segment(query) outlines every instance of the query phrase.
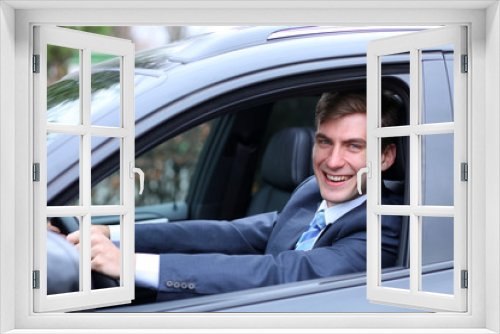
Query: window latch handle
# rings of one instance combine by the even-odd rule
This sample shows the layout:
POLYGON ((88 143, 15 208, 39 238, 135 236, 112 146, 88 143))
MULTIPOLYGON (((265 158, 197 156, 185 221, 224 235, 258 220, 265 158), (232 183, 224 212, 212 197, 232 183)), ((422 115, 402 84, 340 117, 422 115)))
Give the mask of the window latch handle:
POLYGON ((361 179, 363 174, 366 173, 367 173, 368 178, 371 178, 371 162, 368 162, 367 165, 369 166, 360 169, 357 173, 357 188, 360 195, 362 195, 362 191, 361 187, 362 181, 361 179))
POLYGON ((132 162, 131 161, 129 165, 130 177, 132 179, 134 179, 134 173, 135 173, 139 174, 140 180, 140 186, 139 195, 143 195, 142 194, 144 187, 144 172, 139 168, 134 167, 134 163, 132 162))

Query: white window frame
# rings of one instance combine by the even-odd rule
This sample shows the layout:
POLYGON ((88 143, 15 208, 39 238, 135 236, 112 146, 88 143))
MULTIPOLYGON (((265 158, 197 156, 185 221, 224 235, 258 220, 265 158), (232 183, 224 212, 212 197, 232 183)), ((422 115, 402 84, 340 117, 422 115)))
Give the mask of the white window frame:
MULTIPOLYGON (((131 334, 139 323, 143 334, 148 326, 161 332, 176 332, 175 328, 193 328, 192 332, 214 331, 221 332, 234 332, 239 328, 254 328, 255 332, 284 332, 283 328, 301 328, 301 332, 342 332, 341 328, 358 328, 362 333, 417 332, 447 333, 460 330, 469 333, 492 333, 500 331, 498 316, 500 309, 500 262, 497 257, 500 251, 500 231, 497 223, 500 219, 500 178, 499 173, 500 153, 490 149, 486 155, 484 147, 500 147, 499 123, 500 91, 500 10, 497 1, 429 2, 398 2, 372 1, 368 9, 365 1, 297 2, 233 2, 222 5, 213 1, 194 4, 173 2, 157 3, 143 2, 142 6, 151 10, 122 9, 123 5, 105 1, 93 2, 27 2, 5 1, 0 4, 0 42, 2 46, 0 57, 0 92, 1 96, 0 151, 1 211, 0 286, 2 295, 0 306, 0 324, 2 332, 29 333, 42 332, 42 328, 51 328, 50 332, 71 332, 68 328, 87 328, 89 333, 111 332, 113 328, 126 328, 131 334), (37 315, 32 313, 30 261, 24 261, 30 253, 31 235, 31 183, 29 177, 31 170, 32 108, 26 96, 30 96, 30 30, 32 25, 41 23, 75 25, 211 24, 310 24, 313 17, 314 24, 370 25, 407 23, 412 25, 467 24, 470 29, 471 52, 469 106, 469 149, 471 153, 469 169, 469 220, 474 228, 469 230, 470 269, 469 310, 466 314, 274 314, 270 315, 252 314, 146 314, 102 314, 98 315, 72 314, 37 315), (59 10, 58 6, 71 6, 59 10), (12 146, 12 135, 16 142, 12 146)), ((125 6, 135 6, 128 1, 125 6)))
POLYGON ((367 141, 368 147, 367 160, 371 170, 371 177, 368 181, 367 222, 367 296, 370 301, 393 305, 411 305, 418 309, 466 312, 467 289, 461 287, 461 271, 467 269, 467 247, 459 246, 467 244, 467 182, 461 180, 461 163, 467 163, 466 117, 467 113, 467 73, 461 72, 461 55, 467 55, 466 26, 449 26, 410 34, 370 41, 367 50, 367 141), (422 218, 427 216, 432 217, 452 217, 454 222, 454 270, 453 294, 449 295, 422 291, 422 218), (422 123, 423 115, 422 50, 445 45, 454 45, 454 122, 428 124, 422 123), (454 196, 454 206, 430 206, 421 204, 422 180, 421 135, 450 134, 454 135, 454 169, 448 172, 453 174, 454 196), (382 215, 409 216, 410 270, 410 289, 399 289, 382 286, 381 281, 381 219, 382 215), (395 127, 382 127, 381 93, 382 89, 382 57, 406 52, 410 53, 410 111, 409 124, 395 127), (381 205, 381 177, 380 162, 382 137, 409 137, 410 202, 406 205, 381 205))
POLYGON ((34 26, 34 54, 39 55, 39 73, 34 73, 34 162, 39 164, 39 181, 34 183, 34 268, 39 274, 39 288, 34 290, 34 312, 68 311, 128 303, 134 299, 135 290, 134 247, 135 200, 133 172, 135 156, 134 77, 135 46, 128 40, 88 33, 52 26, 34 26), (79 280, 80 290, 76 292, 47 295, 47 229, 45 224, 47 217, 74 217, 80 217, 80 238, 79 280), (47 44, 79 50, 80 61, 79 124, 63 124, 47 122, 47 44), (78 136, 80 140, 79 193, 80 202, 78 206, 47 206, 47 148, 46 139, 48 133, 78 136), (118 287, 105 289, 93 290, 91 283, 91 240, 90 235, 91 219, 92 215, 120 215, 121 238, 120 243, 120 278, 118 287), (94 126, 91 122, 91 52, 120 57, 120 105, 119 124, 115 127, 94 126), (92 136, 116 138, 120 141, 120 203, 116 205, 91 205, 91 142, 92 136))

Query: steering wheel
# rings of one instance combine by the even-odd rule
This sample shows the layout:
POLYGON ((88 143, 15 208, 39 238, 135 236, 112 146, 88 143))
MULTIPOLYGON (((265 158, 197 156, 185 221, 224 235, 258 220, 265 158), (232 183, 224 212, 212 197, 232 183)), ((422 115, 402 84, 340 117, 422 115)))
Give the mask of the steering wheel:
POLYGON ((59 229, 63 235, 67 235, 75 231, 79 230, 79 224, 78 220, 73 217, 54 217, 49 219, 51 224, 59 229))
MULTIPOLYGON (((50 223, 61 231, 62 234, 67 235, 75 231, 79 230, 79 223, 77 219, 73 217, 54 217, 50 219, 50 223)), ((118 281, 113 279, 98 272, 92 271, 91 276, 93 289, 99 289, 115 287, 119 287, 120 285, 118 281)))

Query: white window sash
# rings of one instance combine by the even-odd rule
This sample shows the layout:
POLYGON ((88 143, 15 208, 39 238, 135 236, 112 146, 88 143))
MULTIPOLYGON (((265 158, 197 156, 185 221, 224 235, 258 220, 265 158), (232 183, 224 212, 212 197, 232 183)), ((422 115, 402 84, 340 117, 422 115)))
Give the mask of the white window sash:
POLYGON ((367 61, 368 78, 367 83, 368 117, 367 124, 368 149, 367 160, 372 168, 372 177, 368 179, 367 222, 368 243, 367 250, 367 294, 370 301, 380 303, 420 309, 465 312, 467 308, 467 289, 461 288, 461 270, 467 270, 467 183, 460 180, 460 165, 467 162, 466 119, 467 95, 466 75, 461 72, 461 54, 467 54, 466 35, 466 27, 451 26, 372 41, 368 44, 367 61), (421 109, 420 103, 422 94, 421 59, 420 50, 450 44, 454 44, 454 123, 419 124, 421 109), (422 233, 420 219, 424 216, 454 217, 454 295, 447 295, 421 291, 421 250, 422 233), (454 133, 454 207, 423 206, 419 204, 419 196, 421 189, 419 176, 421 171, 419 141, 420 135, 454 133), (381 215, 406 215, 410 217, 410 289, 406 290, 384 287, 380 285, 381 269, 381 237, 380 233, 381 215), (391 128, 382 128, 380 124, 381 107, 381 66, 380 57, 410 51, 410 125, 391 128), (381 205, 380 137, 381 137, 408 136, 410 140, 410 206, 387 206, 381 205))
POLYGON ((134 68, 135 48, 131 41, 67 29, 47 26, 39 26, 34 29, 34 53, 40 55, 40 73, 33 74, 34 90, 34 163, 40 163, 40 181, 34 183, 34 269, 40 271, 40 288, 34 290, 34 312, 68 311, 128 303, 134 298, 134 208, 134 180, 130 177, 129 168, 133 168, 135 154, 134 79, 134 68), (46 218, 51 216, 59 217, 76 216, 82 217, 80 224, 80 292, 47 295, 47 245, 46 218), (47 123, 47 45, 55 45, 80 50, 80 125, 71 125, 47 123), (46 176, 47 156, 46 133, 72 134, 80 136, 80 205, 72 207, 47 206, 47 180, 46 176), (120 251, 120 286, 115 288, 92 290, 91 284, 90 231, 92 215, 120 215, 122 236, 120 251), (118 56, 121 62, 120 79, 120 115, 121 123, 118 128, 99 127, 91 125, 90 103, 91 99, 91 55, 92 51, 118 56), (111 206, 91 206, 91 139, 92 135, 119 138, 121 142, 120 149, 120 170, 121 204, 111 206))

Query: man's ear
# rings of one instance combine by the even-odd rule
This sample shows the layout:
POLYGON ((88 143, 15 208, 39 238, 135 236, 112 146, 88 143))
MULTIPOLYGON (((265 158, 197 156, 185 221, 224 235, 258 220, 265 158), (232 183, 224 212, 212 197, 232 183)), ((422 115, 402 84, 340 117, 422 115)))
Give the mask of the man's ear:
POLYGON ((390 168, 393 164, 395 160, 396 156, 396 146, 393 142, 392 144, 388 145, 382 154, 381 161, 381 171, 384 171, 390 168))

